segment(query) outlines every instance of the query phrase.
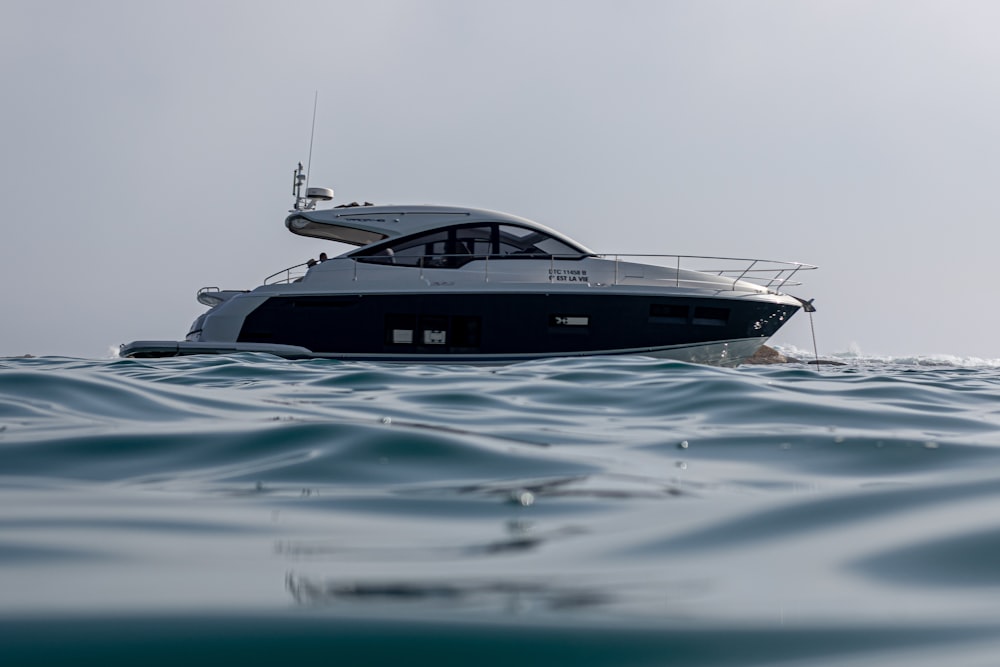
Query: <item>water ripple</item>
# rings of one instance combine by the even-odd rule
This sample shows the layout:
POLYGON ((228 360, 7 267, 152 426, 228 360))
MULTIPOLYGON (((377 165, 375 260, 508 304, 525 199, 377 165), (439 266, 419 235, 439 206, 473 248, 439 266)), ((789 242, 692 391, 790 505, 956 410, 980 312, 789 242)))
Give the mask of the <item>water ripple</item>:
POLYGON ((990 366, 872 362, 820 369, 794 365, 723 369, 638 357, 549 360, 493 367, 293 361, 247 354, 155 360, 0 359, 0 631, 20 614, 156 614, 258 610, 272 620, 291 612, 348 619, 366 616, 412 629, 416 619, 438 618, 452 640, 461 622, 513 628, 520 647, 534 624, 590 626, 607 633, 609 664, 628 663, 622 627, 648 627, 656 658, 667 644, 692 657, 689 664, 833 664, 857 658, 859 664, 926 664, 953 661, 952 647, 975 658, 994 654, 1000 629, 995 553, 1000 545, 1000 369, 990 366))

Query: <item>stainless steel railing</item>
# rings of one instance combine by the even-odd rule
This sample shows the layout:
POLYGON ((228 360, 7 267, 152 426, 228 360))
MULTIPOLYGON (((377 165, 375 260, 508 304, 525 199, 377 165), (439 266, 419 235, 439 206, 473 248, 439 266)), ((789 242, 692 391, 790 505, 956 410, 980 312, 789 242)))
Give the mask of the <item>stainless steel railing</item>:
MULTIPOLYGON (((644 275, 630 275, 629 270, 641 271, 644 266, 652 265, 674 271, 674 285, 702 283, 717 287, 719 281, 699 281, 694 274, 701 273, 724 278, 729 288, 735 290, 742 281, 773 291, 802 284, 793 280, 802 271, 815 270, 817 266, 802 263, 754 258, 743 258, 662 254, 603 253, 599 254, 533 255, 515 256, 454 254, 446 254, 408 258, 382 256, 370 257, 354 257, 354 280, 359 280, 359 264, 363 263, 419 269, 418 277, 423 280, 426 269, 443 269, 456 270, 473 261, 483 261, 481 269, 485 283, 491 280, 491 272, 496 275, 496 262, 548 261, 550 281, 557 262, 575 261, 590 257, 614 262, 612 285, 627 284, 647 279, 644 275)), ((310 267, 307 261, 269 275, 264 281, 264 285, 291 283, 301 279, 310 267)))
POLYGON ((309 268, 309 262, 304 262, 274 273, 264 279, 264 285, 275 284, 279 284, 295 282, 303 277, 309 268))
POLYGON ((595 256, 607 259, 613 259, 616 265, 616 285, 619 277, 618 266, 623 258, 628 258, 629 262, 636 260, 654 260, 640 263, 651 263, 658 266, 666 266, 661 260, 670 260, 670 268, 675 271, 675 282, 680 283, 682 271, 694 271, 729 278, 734 286, 742 280, 775 291, 779 291, 785 287, 801 285, 801 283, 791 279, 801 271, 816 270, 817 266, 803 263, 755 258, 742 258, 710 256, 617 253, 619 254, 600 254, 595 256))

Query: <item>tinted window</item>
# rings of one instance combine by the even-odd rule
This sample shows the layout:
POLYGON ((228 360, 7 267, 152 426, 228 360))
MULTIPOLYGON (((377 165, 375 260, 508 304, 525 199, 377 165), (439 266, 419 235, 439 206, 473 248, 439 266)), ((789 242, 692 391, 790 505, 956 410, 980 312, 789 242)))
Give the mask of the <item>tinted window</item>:
POLYGON ((383 246, 362 258, 364 261, 414 267, 422 265, 430 267, 442 264, 448 249, 448 233, 444 231, 436 231, 428 234, 399 241, 393 244, 383 246))
POLYGON ((461 266, 476 258, 505 258, 563 256, 582 257, 580 251, 546 233, 514 225, 492 225, 454 227, 396 241, 363 251, 355 255, 361 261, 413 267, 420 266, 431 268, 453 268, 461 266))
POLYGON ((565 255, 580 256, 580 252, 571 246, 542 232, 512 225, 498 225, 498 231, 499 243, 498 254, 502 256, 565 255))
POLYGON ((492 226, 484 226, 482 227, 471 227, 459 228, 455 230, 456 236, 456 250, 458 254, 468 254, 480 257, 494 254, 492 238, 493 231, 492 226))

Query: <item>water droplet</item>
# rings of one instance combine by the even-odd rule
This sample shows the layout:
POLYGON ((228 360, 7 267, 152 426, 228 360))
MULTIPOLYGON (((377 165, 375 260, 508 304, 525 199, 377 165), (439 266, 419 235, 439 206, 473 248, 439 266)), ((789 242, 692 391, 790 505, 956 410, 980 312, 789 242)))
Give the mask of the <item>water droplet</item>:
POLYGON ((680 449, 687 449, 689 448, 689 444, 687 440, 685 440, 678 443, 677 447, 680 449))
POLYGON ((523 489, 512 490, 509 497, 510 502, 525 507, 534 504, 535 498, 533 492, 523 489))

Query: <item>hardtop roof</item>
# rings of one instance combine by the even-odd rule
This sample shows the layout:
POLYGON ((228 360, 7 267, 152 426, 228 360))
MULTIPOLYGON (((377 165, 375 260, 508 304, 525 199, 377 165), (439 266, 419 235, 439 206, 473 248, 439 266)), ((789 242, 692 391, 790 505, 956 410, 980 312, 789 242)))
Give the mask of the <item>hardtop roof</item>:
POLYGON ((362 246, 388 239, 401 237, 450 226, 490 222, 515 225, 543 232, 587 253, 592 252, 572 239, 550 228, 528 219, 497 211, 453 206, 421 205, 391 205, 387 206, 357 205, 318 210, 296 211, 286 218, 286 227, 295 234, 325 239, 362 246))

